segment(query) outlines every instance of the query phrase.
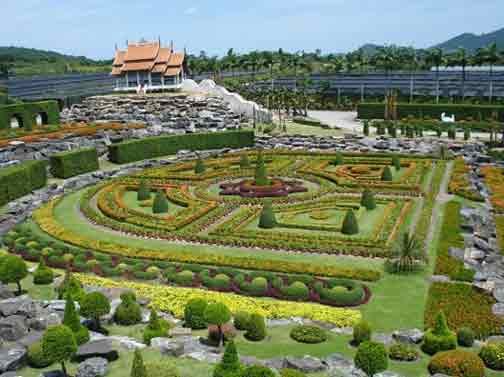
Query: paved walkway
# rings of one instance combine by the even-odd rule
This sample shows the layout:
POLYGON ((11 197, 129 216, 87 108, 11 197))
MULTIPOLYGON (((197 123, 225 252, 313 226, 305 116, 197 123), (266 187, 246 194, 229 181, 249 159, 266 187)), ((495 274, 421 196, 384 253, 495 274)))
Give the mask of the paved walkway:
POLYGON ((360 122, 356 120, 357 112, 341 111, 308 111, 308 116, 317 119, 326 124, 337 127, 348 132, 363 133, 363 128, 360 122))

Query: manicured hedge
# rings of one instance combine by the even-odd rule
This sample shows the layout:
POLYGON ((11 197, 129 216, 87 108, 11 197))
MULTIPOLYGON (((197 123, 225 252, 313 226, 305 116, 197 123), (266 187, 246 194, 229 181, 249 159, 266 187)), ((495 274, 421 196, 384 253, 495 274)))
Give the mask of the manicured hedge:
POLYGON ((96 148, 86 148, 57 154, 50 157, 50 169, 53 176, 59 178, 69 178, 78 175, 94 171, 99 169, 98 156, 96 148))
POLYGON ((0 170, 0 207, 11 201, 28 194, 33 190, 41 188, 45 186, 47 182, 46 165, 46 161, 28 161, 6 168, 0 170))
MULTIPOLYGON (((491 119, 495 111, 500 121, 504 121, 504 106, 473 105, 457 104, 397 104, 398 119, 405 118, 412 115, 416 118, 422 118, 427 117, 436 119, 440 119, 443 112, 450 116, 454 114, 457 120, 471 118, 475 120, 484 120, 491 119)), ((359 103, 357 110, 359 119, 384 119, 385 104, 381 103, 359 103)))
POLYGON ((123 143, 113 144, 108 147, 110 161, 121 164, 131 162, 173 154, 181 150, 200 150, 226 148, 226 147, 233 148, 249 147, 254 145, 254 135, 253 131, 224 131, 224 132, 175 135, 148 138, 139 140, 128 141, 123 143))
POLYGON ((36 122, 35 118, 37 114, 42 113, 47 114, 47 124, 55 125, 60 123, 59 108, 57 101, 44 101, 42 102, 37 102, 25 103, 2 106, 0 106, 0 129, 6 129, 10 128, 10 119, 15 116, 21 118, 22 122, 22 127, 26 130, 31 130, 36 122))

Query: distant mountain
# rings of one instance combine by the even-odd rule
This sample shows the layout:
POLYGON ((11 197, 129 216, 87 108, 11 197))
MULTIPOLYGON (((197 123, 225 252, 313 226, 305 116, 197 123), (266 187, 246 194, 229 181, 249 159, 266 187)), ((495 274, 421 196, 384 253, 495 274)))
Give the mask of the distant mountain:
POLYGON ((74 56, 62 54, 57 52, 19 47, 0 47, 0 76, 5 76, 7 70, 10 75, 23 76, 60 74, 67 73, 83 73, 100 72, 109 70, 113 60, 95 60, 82 56, 74 56))
POLYGON ((437 47, 442 49, 446 52, 452 52, 461 47, 466 48, 469 52, 473 53, 479 48, 487 46, 490 44, 495 42, 500 49, 504 49, 504 28, 495 31, 490 33, 478 35, 470 33, 464 33, 449 40, 432 47, 437 47))

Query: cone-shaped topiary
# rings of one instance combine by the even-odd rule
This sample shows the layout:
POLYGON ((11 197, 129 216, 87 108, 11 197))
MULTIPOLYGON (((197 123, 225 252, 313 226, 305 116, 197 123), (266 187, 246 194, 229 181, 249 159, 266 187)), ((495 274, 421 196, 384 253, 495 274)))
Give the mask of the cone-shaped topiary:
POLYGON ((424 342, 421 347, 424 352, 430 355, 432 355, 438 352, 451 350, 456 348, 457 344, 457 339, 456 334, 451 331, 448 327, 446 322, 446 318, 443 312, 441 311, 437 314, 434 327, 428 330, 425 334, 424 338, 424 342))
POLYGON ((144 364, 143 357, 139 348, 135 348, 134 356, 130 377, 148 377, 145 365, 144 364))
POLYGON ((194 170, 196 174, 201 174, 205 172, 206 168, 203 161, 199 156, 196 162, 194 170))
POLYGON ((365 207, 368 210, 372 210, 376 208, 376 203, 374 198, 374 194, 368 189, 366 188, 362 194, 361 199, 361 206, 365 207))
POLYGON ((159 318, 157 312, 153 309, 151 309, 148 325, 144 328, 143 339, 145 344, 150 345, 151 339, 158 337, 164 337, 168 334, 169 326, 167 322, 159 318))
POLYGON ((78 302, 80 302, 84 296, 85 292, 82 286, 78 280, 74 277, 69 269, 67 269, 65 275, 64 279, 60 286, 57 289, 59 299, 66 299, 68 295, 78 302))
POLYGON ((81 324, 79 317, 76 310, 73 298, 69 294, 66 299, 63 321, 63 325, 64 325, 71 329, 75 337, 78 346, 87 343, 90 338, 89 330, 81 324))
POLYGON ((260 216, 259 223, 259 227, 265 229, 271 229, 275 227, 276 225, 276 218, 274 213, 273 210, 271 202, 267 201, 264 205, 260 216))
POLYGON ((359 228, 357 220, 353 211, 352 210, 348 210, 345 216, 343 223, 341 232, 344 234, 349 235, 354 235, 359 233, 359 228))
POLYGON ((382 173, 381 180, 384 181, 389 182, 393 180, 392 174, 389 167, 387 166, 385 166, 382 173))
POLYGON ((239 376, 242 369, 242 366, 239 360, 238 354, 235 345, 233 341, 229 341, 226 346, 224 354, 221 362, 217 364, 214 370, 213 377, 220 377, 239 376))
POLYGON ((267 172, 262 152, 258 154, 255 172, 255 176, 254 180, 256 185, 259 186, 266 186, 270 184, 270 182, 268 178, 267 172))
POLYGON ((247 154, 242 154, 240 158, 240 168, 250 168, 251 165, 247 154))
POLYGON ((344 159, 343 155, 339 152, 337 152, 335 157, 333 161, 333 165, 343 165, 344 163, 344 159))
POLYGON ((153 203, 152 211, 156 214, 167 213, 168 211, 168 202, 164 193, 161 189, 157 193, 153 203))
POLYGON ((395 154, 392 158, 392 164, 395 168, 397 172, 398 171, 401 169, 401 163, 400 158, 396 155, 395 154))
POLYGON ((145 180, 142 180, 140 183, 137 193, 137 199, 138 201, 142 201, 149 200, 151 195, 151 193, 150 189, 147 184, 145 180))

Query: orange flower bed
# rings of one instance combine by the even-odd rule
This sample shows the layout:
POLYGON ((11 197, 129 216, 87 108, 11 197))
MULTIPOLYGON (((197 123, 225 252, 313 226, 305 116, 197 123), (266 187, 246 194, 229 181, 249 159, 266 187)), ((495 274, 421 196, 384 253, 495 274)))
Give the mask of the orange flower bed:
POLYGON ((493 166, 486 166, 481 168, 481 172, 482 172, 485 178, 485 182, 489 190, 491 195, 490 200, 496 212, 500 213, 504 213, 504 169, 499 167, 493 166))
POLYGON ((63 138, 69 134, 75 134, 79 136, 87 136, 96 134, 99 130, 115 130, 138 129, 146 128, 141 124, 133 124, 107 123, 96 125, 88 125, 84 123, 79 123, 75 124, 64 124, 56 131, 47 132, 42 128, 36 129, 29 135, 12 138, 8 138, 0 140, 0 147, 8 146, 11 141, 22 141, 26 143, 31 143, 39 141, 42 139, 48 139, 55 140, 63 138))

